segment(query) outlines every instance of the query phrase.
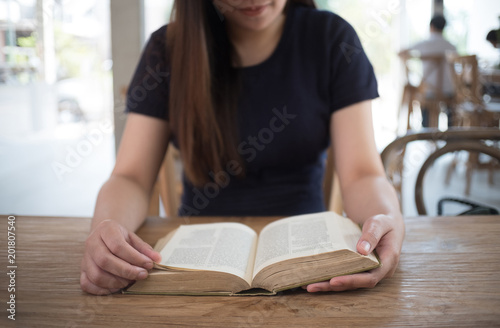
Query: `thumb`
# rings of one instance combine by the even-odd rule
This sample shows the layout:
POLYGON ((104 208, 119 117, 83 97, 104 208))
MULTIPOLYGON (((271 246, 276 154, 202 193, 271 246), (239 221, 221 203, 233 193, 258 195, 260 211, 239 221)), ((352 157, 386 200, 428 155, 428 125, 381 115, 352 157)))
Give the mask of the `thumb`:
POLYGON ((158 252, 154 251, 152 247, 147 243, 145 242, 133 232, 130 232, 129 235, 131 243, 131 245, 141 253, 147 256, 152 260, 157 263, 161 261, 161 256, 158 252))
POLYGON ((375 217, 369 218, 363 225, 362 230, 362 234, 357 244, 357 250, 360 254, 364 255, 368 255, 375 249, 378 244, 384 233, 382 222, 375 217))

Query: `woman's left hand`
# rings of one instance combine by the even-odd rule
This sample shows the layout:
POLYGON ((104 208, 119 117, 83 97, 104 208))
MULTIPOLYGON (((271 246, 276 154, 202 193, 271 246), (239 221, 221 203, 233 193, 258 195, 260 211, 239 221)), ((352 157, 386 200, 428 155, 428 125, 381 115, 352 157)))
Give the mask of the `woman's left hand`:
POLYGON ((357 249, 360 254, 367 255, 375 249, 379 257, 382 264, 380 267, 366 272, 343 276, 335 277, 328 281, 311 284, 303 287, 309 292, 332 291, 340 291, 351 290, 361 288, 374 288, 383 278, 390 278, 396 270, 398 264, 405 232, 403 219, 400 217, 396 218, 385 215, 377 215, 370 218, 363 224, 362 235, 357 244, 357 249))

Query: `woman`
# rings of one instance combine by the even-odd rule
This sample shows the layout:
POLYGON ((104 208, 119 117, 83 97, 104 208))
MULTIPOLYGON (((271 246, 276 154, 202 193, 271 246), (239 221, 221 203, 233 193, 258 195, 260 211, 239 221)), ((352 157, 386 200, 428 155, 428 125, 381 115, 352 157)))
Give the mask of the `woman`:
POLYGON ((307 286, 308 292, 335 291, 375 286, 383 277, 390 277, 396 268, 404 235, 404 226, 396 195, 386 178, 373 138, 370 100, 378 96, 373 70, 352 27, 335 14, 316 10, 312 0, 181 0, 175 2, 173 23, 160 29, 151 36, 129 88, 127 108, 129 115, 113 173, 100 191, 82 265, 81 288, 91 294, 108 294, 119 290, 134 280, 144 279, 155 261, 160 261, 159 254, 134 234, 146 215, 150 193, 169 142, 173 142, 179 147, 185 171, 184 192, 179 215, 288 215, 324 211, 321 184, 323 173, 322 156, 330 141, 334 150, 334 164, 340 179, 345 211, 350 218, 364 225, 357 248, 362 255, 376 249, 384 266, 369 272, 340 277, 307 286))

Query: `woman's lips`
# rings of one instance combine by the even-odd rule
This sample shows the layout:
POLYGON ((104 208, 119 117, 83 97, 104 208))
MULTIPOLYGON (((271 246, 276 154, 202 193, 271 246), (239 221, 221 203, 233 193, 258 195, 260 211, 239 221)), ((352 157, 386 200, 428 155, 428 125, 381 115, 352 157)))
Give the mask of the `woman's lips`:
POLYGON ((243 14, 247 16, 253 17, 258 16, 264 12, 264 10, 269 6, 267 5, 264 5, 260 6, 248 7, 239 9, 239 11, 243 14))

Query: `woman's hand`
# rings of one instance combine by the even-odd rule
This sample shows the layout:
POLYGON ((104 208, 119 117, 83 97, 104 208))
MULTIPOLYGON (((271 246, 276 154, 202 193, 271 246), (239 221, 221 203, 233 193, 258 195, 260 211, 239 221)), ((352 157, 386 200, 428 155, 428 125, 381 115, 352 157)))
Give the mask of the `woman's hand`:
POLYGON ((98 224, 88 237, 86 241, 84 256, 81 265, 81 271, 80 282, 82 290, 92 294, 103 295, 116 292, 125 287, 133 281, 145 279, 148 274, 148 270, 153 267, 153 261, 159 262, 161 258, 159 254, 152 249, 152 247, 143 241, 135 234, 129 231, 115 221, 109 220, 104 220, 98 224))
POLYGON ((395 218, 384 215, 377 215, 370 218, 363 224, 362 235, 357 244, 357 249, 360 254, 367 255, 375 249, 383 265, 378 268, 365 272, 351 275, 335 277, 328 281, 308 285, 304 287, 309 292, 332 291, 341 291, 362 288, 372 288, 376 286, 378 282, 385 278, 391 277, 397 268, 398 263, 405 232, 403 220, 401 217, 395 218))

